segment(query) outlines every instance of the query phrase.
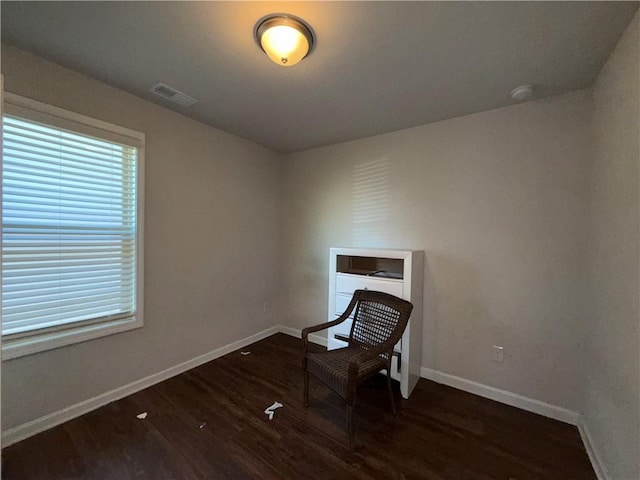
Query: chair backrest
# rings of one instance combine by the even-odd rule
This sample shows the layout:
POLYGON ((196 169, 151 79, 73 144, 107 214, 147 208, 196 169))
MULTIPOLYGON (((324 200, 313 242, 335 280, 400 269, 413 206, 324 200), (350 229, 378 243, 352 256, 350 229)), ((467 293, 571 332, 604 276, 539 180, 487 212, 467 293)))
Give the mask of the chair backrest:
POLYGON ((385 344, 388 348, 382 356, 388 360, 394 346, 401 338, 407 325, 413 306, 410 302, 387 293, 369 290, 356 290, 352 301, 356 300, 355 310, 349 340, 349 345, 367 349, 385 344))

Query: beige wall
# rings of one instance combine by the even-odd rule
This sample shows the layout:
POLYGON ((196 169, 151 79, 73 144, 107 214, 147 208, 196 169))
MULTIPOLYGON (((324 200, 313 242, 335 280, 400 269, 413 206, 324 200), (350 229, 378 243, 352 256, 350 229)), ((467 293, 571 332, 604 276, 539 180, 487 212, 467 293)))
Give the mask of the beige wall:
POLYGON ((280 287, 273 279, 278 268, 280 159, 273 153, 252 143, 212 128, 14 48, 2 45, 2 71, 7 91, 146 133, 145 284, 145 326, 141 329, 9 361, 3 362, 3 429, 7 429, 165 369, 268 327, 274 322, 272 316, 263 314, 263 302, 272 302, 280 287))
POLYGON ((583 262, 587 190, 587 167, 591 149, 591 92, 579 92, 458 118, 393 133, 285 156, 284 238, 287 324, 300 328, 327 319, 328 257, 329 247, 365 246, 424 250, 426 255, 423 366, 435 369, 577 411, 582 398, 585 326, 582 307, 585 289, 583 262), (377 204, 371 207, 380 219, 365 226, 355 222, 361 213, 352 210, 354 168, 378 160, 387 165, 386 190, 382 181, 377 204), (505 347, 505 363, 491 361, 491 346, 495 344, 505 347))
POLYGON ((582 91, 281 157, 265 149, 3 44, 2 63, 6 90, 143 132, 147 134, 145 236, 145 328, 3 363, 3 429, 7 429, 139 379, 280 322, 300 328, 327 319, 328 249, 332 246, 407 248, 426 251, 423 366, 584 413, 593 443, 614 480, 640 479, 638 441, 640 436, 638 335, 639 189, 638 14, 599 77, 593 91, 582 91), (373 161, 378 177, 369 179, 378 196, 368 206, 376 219, 360 224, 362 210, 354 210, 354 174, 373 161), (503 364, 491 362, 491 345, 505 347, 506 359, 503 364), (274 308, 266 315, 261 305, 268 300, 274 308), (278 317, 280 295, 285 307, 278 317))
POLYGON ((594 126, 595 152, 590 184, 591 208, 591 225, 588 258, 592 301, 589 310, 591 325, 588 362, 586 366, 587 378, 586 399, 583 413, 594 444, 612 480, 634 480, 640 478, 640 334, 639 297, 640 233, 639 229, 640 103, 640 18, 637 14, 601 72, 594 86, 594 126))

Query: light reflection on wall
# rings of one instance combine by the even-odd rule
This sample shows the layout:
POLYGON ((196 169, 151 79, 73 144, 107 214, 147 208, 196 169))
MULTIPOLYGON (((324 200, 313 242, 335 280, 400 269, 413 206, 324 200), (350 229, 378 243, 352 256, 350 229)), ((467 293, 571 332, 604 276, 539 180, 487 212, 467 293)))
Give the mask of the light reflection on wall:
POLYGON ((387 223, 389 215, 390 191, 388 169, 389 162, 386 156, 373 161, 354 166, 353 175, 352 198, 352 243, 354 247, 381 247, 386 245, 388 227, 387 223))

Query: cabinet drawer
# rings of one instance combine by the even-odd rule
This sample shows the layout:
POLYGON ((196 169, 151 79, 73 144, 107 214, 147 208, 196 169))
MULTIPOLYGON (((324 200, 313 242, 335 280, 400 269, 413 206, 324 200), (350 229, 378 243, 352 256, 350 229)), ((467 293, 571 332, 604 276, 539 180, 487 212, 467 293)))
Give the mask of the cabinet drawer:
POLYGON ((400 280, 384 279, 374 278, 360 275, 338 274, 336 276, 336 293, 346 295, 351 297, 356 289, 365 289, 385 292, 402 298, 403 290, 403 282, 400 280))

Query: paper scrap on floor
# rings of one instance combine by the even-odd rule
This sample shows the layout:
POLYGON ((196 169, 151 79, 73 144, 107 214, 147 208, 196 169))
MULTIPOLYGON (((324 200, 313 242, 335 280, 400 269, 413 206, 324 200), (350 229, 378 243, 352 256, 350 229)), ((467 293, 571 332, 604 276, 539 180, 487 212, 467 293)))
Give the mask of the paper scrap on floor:
POLYGON ((147 412, 144 412, 139 414, 136 417, 139 419, 146 419, 147 415, 147 412))
POLYGON ((269 416, 269 420, 272 420, 275 412, 275 409, 283 407, 283 404, 276 401, 275 400, 274 404, 267 408, 267 409, 263 412, 269 416))

